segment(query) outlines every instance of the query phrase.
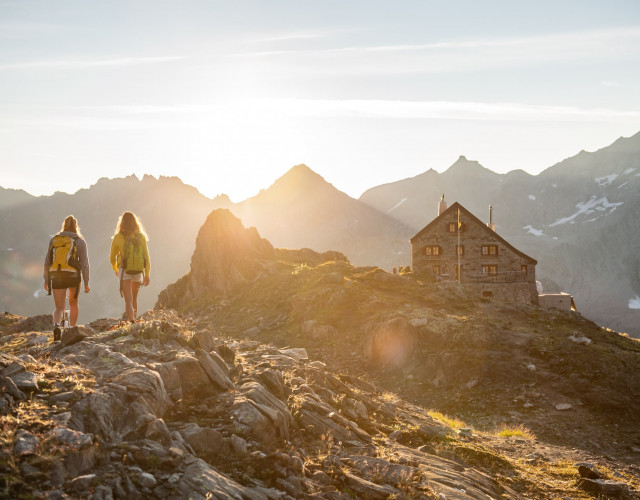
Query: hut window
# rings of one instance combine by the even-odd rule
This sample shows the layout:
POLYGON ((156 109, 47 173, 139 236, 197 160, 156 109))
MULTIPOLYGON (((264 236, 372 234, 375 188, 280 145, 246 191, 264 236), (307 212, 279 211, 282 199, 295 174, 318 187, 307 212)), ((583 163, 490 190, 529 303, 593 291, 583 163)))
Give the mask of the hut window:
POLYGON ((460 245, 461 246, 456 246, 456 255, 464 256, 464 246, 460 245))
POLYGON ((526 265, 521 265, 521 271, 524 277, 527 277, 528 275, 528 266, 526 265))
POLYGON ((482 265, 482 274, 489 275, 496 275, 497 273, 497 265, 482 265))
POLYGON ((497 256, 498 254, 498 246, 496 245, 485 245, 481 247, 481 252, 483 256, 497 256))
POLYGON ((436 265, 437 266, 433 266, 432 271, 433 269, 433 275, 440 275, 440 266, 436 265))
POLYGON ((424 250, 424 254, 428 256, 433 256, 442 255, 442 251, 441 247, 433 245, 429 245, 431 246, 425 246, 424 250))

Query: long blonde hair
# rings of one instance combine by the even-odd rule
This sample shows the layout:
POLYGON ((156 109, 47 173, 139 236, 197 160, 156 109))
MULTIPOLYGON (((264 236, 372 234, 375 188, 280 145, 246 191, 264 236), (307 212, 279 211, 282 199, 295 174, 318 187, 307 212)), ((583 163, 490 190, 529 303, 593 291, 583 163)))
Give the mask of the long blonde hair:
POLYGON ((147 235, 140 219, 136 215, 131 212, 127 211, 122 214, 119 219, 116 228, 114 235, 119 234, 126 236, 130 236, 137 233, 144 235, 146 240, 149 239, 147 235))
POLYGON ((67 231, 68 232, 75 232, 78 236, 82 237, 81 231, 76 218, 72 215, 68 215, 64 220, 61 227, 61 232, 67 231))

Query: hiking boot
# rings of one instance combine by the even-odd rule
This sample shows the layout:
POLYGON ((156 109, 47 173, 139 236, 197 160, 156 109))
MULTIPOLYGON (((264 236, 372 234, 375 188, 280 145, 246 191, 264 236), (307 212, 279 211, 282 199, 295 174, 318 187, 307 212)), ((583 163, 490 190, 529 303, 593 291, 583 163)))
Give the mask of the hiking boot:
POLYGON ((61 335, 61 330, 59 325, 57 323, 55 326, 54 324, 53 334, 54 338, 54 342, 59 341, 60 341, 61 335))

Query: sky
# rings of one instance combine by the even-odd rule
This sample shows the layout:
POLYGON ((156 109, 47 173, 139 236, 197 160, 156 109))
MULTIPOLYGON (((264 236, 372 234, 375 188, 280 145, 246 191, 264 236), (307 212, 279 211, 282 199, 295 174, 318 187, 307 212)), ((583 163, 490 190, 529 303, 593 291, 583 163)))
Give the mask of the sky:
POLYGON ((0 0, 0 186, 45 196, 59 190, 72 193, 101 179, 133 175, 177 176, 209 197, 224 193, 237 203, 256 194, 296 165, 303 162, 337 188, 356 198, 369 188, 435 170, 443 172, 462 155, 502 174, 520 168, 534 175, 582 150, 594 151, 640 131, 640 3, 636 0, 482 0, 339 0, 152 0, 0 0))

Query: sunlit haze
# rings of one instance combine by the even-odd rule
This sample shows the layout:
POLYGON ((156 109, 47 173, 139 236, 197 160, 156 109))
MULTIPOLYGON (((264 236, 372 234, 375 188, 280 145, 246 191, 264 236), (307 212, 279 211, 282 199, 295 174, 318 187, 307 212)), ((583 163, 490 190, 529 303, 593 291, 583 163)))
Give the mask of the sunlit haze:
POLYGON ((211 197, 224 192, 237 202, 256 194, 296 164, 304 163, 341 190, 357 198, 369 187, 417 175, 431 168, 444 172, 461 154, 499 173, 521 168, 534 174, 584 149, 592 152, 640 130, 640 3, 635 0, 515 2, 511 0, 469 1, 223 1, 4 1, 0 1, 0 186, 39 195, 88 187, 102 177, 175 175, 211 197))

